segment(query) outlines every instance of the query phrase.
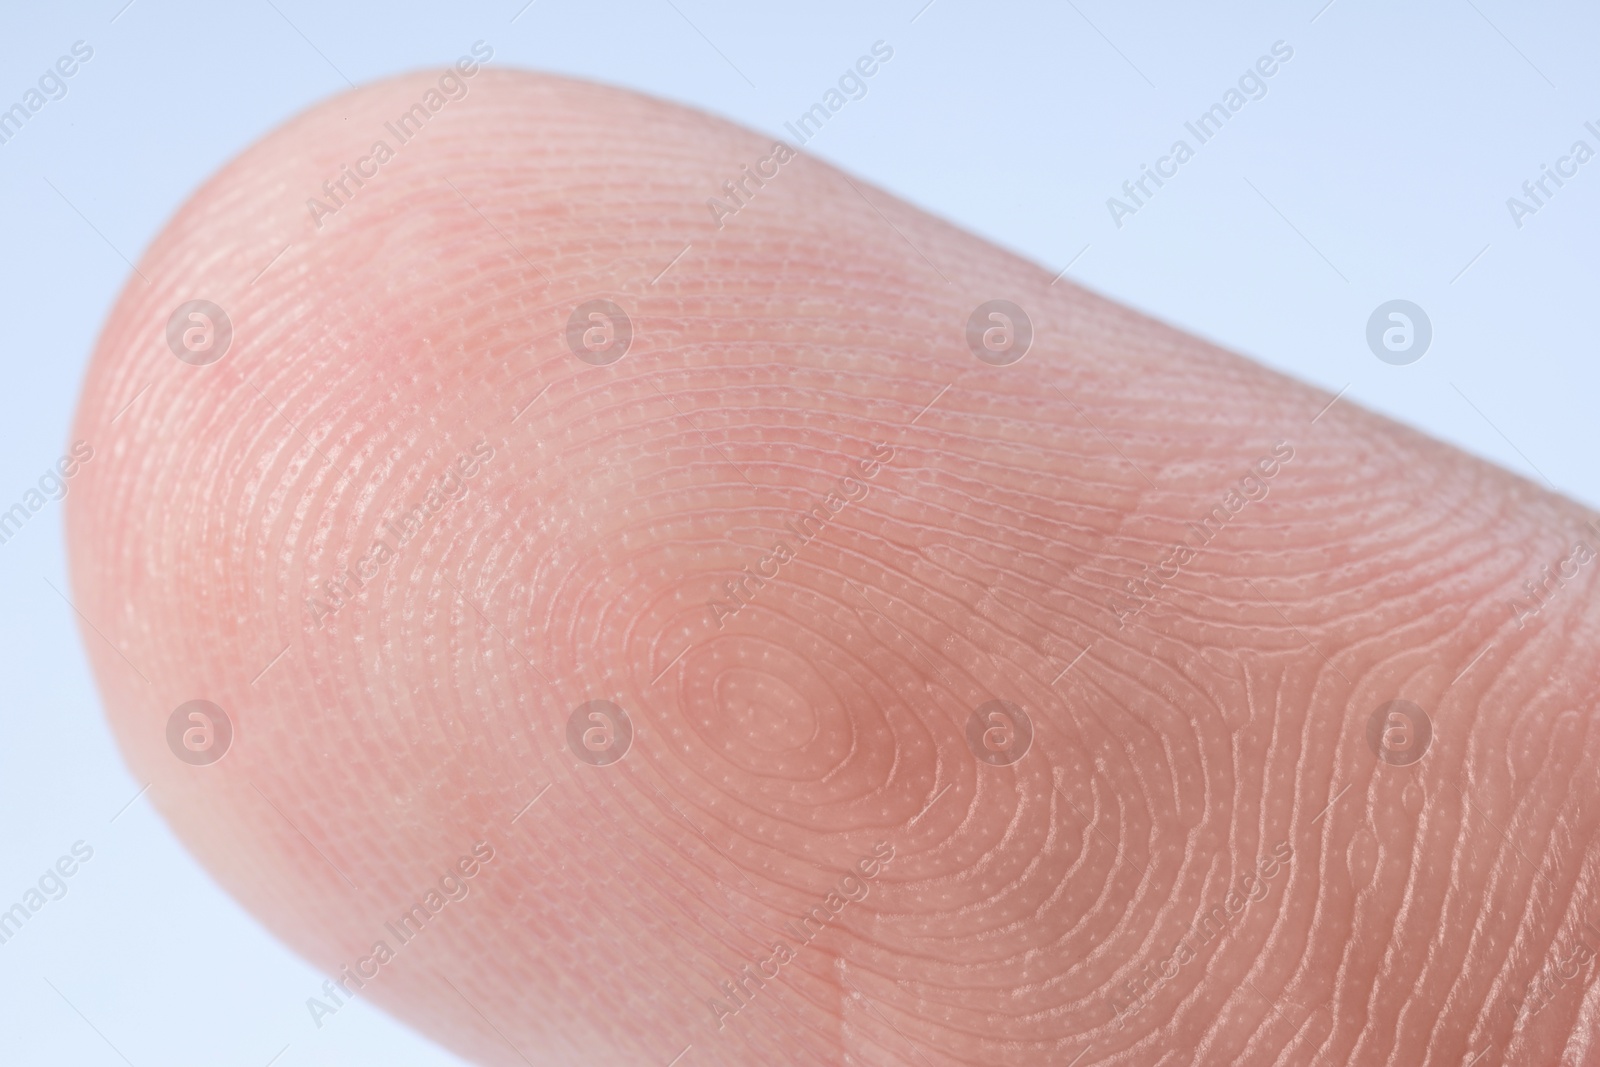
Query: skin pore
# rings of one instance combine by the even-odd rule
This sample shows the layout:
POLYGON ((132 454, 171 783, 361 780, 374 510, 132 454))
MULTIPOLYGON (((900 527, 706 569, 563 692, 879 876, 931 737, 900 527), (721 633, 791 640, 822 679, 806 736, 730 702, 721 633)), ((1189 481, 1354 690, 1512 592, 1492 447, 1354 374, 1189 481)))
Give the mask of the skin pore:
POLYGON ((771 140, 677 105, 561 78, 488 68, 334 214, 310 219, 304 201, 440 78, 430 71, 358 89, 296 118, 223 169, 173 219, 110 314, 88 375, 72 438, 94 447, 66 502, 75 605, 123 755, 177 833, 240 904, 331 978, 359 959, 478 841, 495 851, 470 886, 355 991, 477 1064, 685 1064, 1455 1064, 1595 1063, 1596 780, 1594 567, 1571 564, 1594 516, 1565 499, 1360 409, 1097 297, 800 153, 733 216, 707 214, 728 175, 772 152, 771 140), (166 730, 174 708, 203 698, 231 717, 232 748, 208 766, 174 758, 166 730), (231 346, 211 363, 175 358, 164 331, 175 307, 211 300, 231 319, 231 346), (982 359, 967 324, 991 300, 1025 312, 1032 340, 1020 361, 982 359), (1530 611, 1526 584, 1554 566, 1562 580, 1530 611))

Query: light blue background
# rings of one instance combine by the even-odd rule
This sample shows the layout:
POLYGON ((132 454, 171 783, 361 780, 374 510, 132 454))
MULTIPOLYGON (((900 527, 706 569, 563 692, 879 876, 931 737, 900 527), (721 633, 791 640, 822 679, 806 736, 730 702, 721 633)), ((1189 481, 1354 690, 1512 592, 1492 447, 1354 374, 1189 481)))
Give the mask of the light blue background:
MULTIPOLYGON (((678 0, 522 2, 382 5, 381 14, 298 0, 245 0, 227 5, 165 0, 14 6, 0 16, 0 107, 12 103, 79 38, 96 49, 62 100, 48 104, 0 153, 0 304, 6 376, 0 407, 0 509, 17 499, 61 453, 87 356, 128 268, 190 193, 234 154, 303 108, 354 83, 454 59, 481 37, 496 49, 494 62, 580 74, 699 106, 777 135, 878 38, 896 55, 806 149, 1058 271, 1076 257, 1070 278, 1404 421, 1592 504, 1600 504, 1593 321, 1600 278, 1597 159, 1518 231, 1504 201, 1578 139, 1600 114, 1593 54, 1600 18, 1593 7, 1472 0, 1409 4, 1354 0, 1227 4, 1015 3, 832 0, 785 5, 678 0), (1119 231, 1104 204, 1279 38, 1296 54, 1248 106, 1119 231), (1433 349, 1412 367, 1381 364, 1363 344, 1367 314, 1395 296, 1422 304, 1434 321, 1433 349)), ((445 1065, 457 1060, 360 1001, 314 1031, 303 1004, 323 980, 220 892, 141 799, 109 821, 138 791, 108 736, 69 608, 45 582, 67 592, 58 504, 51 504, 0 550, 6 729, 0 751, 0 908, 7 906, 80 837, 97 850, 69 890, 0 950, 0 1057, 9 1065, 123 1063, 47 979, 137 1067, 266 1063, 287 1044, 278 1065, 445 1065)))

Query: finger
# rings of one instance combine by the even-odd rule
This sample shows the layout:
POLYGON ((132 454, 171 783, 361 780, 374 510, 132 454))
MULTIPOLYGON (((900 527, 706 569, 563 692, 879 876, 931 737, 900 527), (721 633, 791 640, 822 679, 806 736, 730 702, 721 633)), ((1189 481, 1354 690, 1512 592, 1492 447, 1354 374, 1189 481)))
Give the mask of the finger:
POLYGON ((332 978, 307 1004, 308 1026, 331 1026, 351 996, 368 997, 479 1063, 854 1063, 1461 1062, 1491 1046, 1508 1063, 1581 1057, 1596 994, 1577 977, 1597 944, 1583 907, 1594 866, 1592 516, 1523 481, 1097 298, 829 167, 707 116, 610 88, 487 69, 393 79, 313 109, 247 152, 192 198, 151 250, 108 321, 84 389, 76 433, 96 450, 68 504, 72 567, 84 633, 121 747, 170 823, 231 893, 332 978))

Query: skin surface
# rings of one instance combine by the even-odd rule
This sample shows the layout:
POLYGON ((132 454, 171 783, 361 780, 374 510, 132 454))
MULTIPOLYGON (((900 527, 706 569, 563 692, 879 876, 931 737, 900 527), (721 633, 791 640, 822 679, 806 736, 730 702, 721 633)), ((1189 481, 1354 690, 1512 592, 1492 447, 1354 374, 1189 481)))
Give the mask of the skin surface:
POLYGON ((357 993, 481 1064, 1018 1064, 1463 1064, 1596 1064, 1596 733, 1593 556, 1544 581, 1580 540, 1600 544, 1590 513, 1493 467, 1094 296, 819 162, 797 155, 719 224, 706 200, 773 152, 770 140, 701 114, 608 87, 483 68, 403 146, 384 128, 439 84, 437 71, 364 87, 313 109, 251 148, 194 195, 145 256, 104 327, 73 434, 95 447, 67 502, 75 601, 109 716, 129 764, 182 839, 244 907, 327 974, 377 970, 357 993), (1034 336, 1024 359, 1001 367, 978 360, 965 335, 974 308, 999 298, 1024 308, 1034 336), (224 708, 236 733, 222 761, 194 767, 168 747, 168 718, 193 698, 224 708), (175 358, 165 324, 195 298, 224 307, 234 334, 224 357, 203 367, 175 358), (632 345, 609 366, 578 359, 566 333, 574 307, 601 297, 626 310, 632 345), (634 732, 624 759, 597 767, 569 742, 569 717, 596 698, 625 708, 634 732), (1433 734, 1421 761, 1396 766, 1367 742, 1373 712, 1399 698, 1424 710, 1433 734), (306 206, 382 137, 396 152, 333 213, 306 206), (1026 711, 1032 744, 1012 763, 1017 723, 972 717, 993 699, 1026 711), (461 900, 423 899, 479 845, 461 900), (393 926, 417 902, 422 930, 402 943, 393 926))

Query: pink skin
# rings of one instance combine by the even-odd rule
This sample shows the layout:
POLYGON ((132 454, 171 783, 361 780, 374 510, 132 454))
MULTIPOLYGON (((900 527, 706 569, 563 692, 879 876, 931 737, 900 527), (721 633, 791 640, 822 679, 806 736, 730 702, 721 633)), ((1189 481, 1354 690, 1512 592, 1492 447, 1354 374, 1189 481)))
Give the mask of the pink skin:
MULTIPOLYGON (((1542 574, 1600 536, 1579 507, 1342 401, 1312 422, 1329 398, 1114 305, 806 157, 789 161, 735 215, 718 219, 706 200, 773 149, 768 139, 680 107, 565 79, 483 69, 330 214, 306 207, 439 80, 423 73, 364 88, 313 109, 250 149, 196 194, 155 244, 109 318, 85 385, 75 433, 96 449, 67 502, 75 594, 109 715, 127 759, 176 831, 242 904, 331 976, 360 967, 364 996, 480 1064, 586 1064, 686 1064, 1067 1064, 1310 1064, 1495 1064, 1594 1063, 1596 895, 1593 561, 1542 574), (176 360, 163 332, 174 307, 197 298, 221 304, 233 322, 230 350, 207 367, 176 360), (167 748, 168 716, 195 697, 225 708, 237 734, 220 763, 190 767, 167 748), (994 367, 974 357, 964 331, 975 306, 996 298, 1025 308, 1035 337, 1021 362, 994 367), (635 734, 622 761, 593 767, 568 747, 568 717, 594 698, 626 708, 635 734), (1380 763, 1365 736, 1374 709, 1400 697, 1426 709, 1434 736, 1420 763, 1380 763), (622 305, 634 334, 625 358, 596 367, 567 347, 567 318, 594 297, 622 305), (981 762, 966 738, 975 707, 1001 698, 1029 713, 1032 745, 1017 763, 981 762), (481 842, 462 900, 424 899, 481 842), (405 945, 388 928, 416 902, 428 914, 405 945), (828 910, 808 943, 792 927, 814 906, 828 910), (335 603, 323 583, 355 570, 335 603)), ((984 753, 1008 744, 1003 718, 972 731, 984 753)))

